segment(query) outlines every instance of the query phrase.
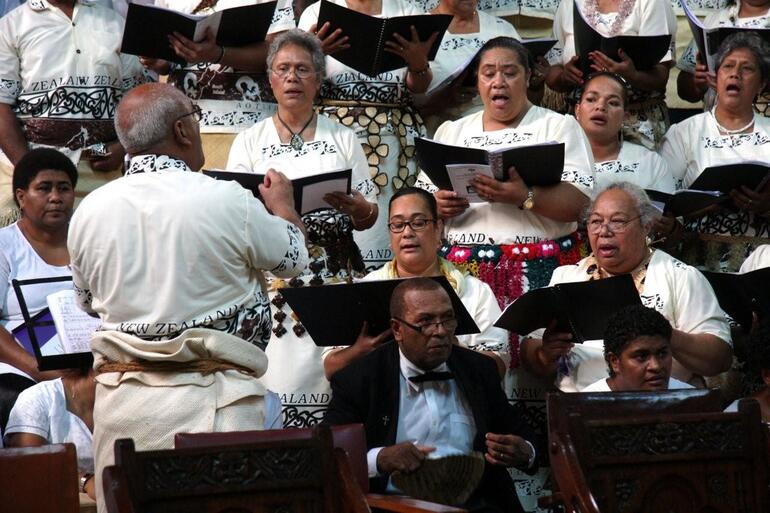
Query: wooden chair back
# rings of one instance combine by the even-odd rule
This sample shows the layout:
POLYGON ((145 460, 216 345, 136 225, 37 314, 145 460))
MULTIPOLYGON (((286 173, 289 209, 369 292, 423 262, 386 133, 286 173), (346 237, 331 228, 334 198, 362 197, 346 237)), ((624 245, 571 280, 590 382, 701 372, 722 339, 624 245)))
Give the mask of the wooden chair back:
POLYGON ((0 474, 2 481, 0 488, 0 510, 18 513, 77 513, 79 509, 78 472, 75 445, 67 443, 47 445, 39 447, 11 448, 0 449, 0 474))
POLYGON ((549 446, 553 475, 565 510, 586 513, 641 513, 663 511, 670 513, 758 513, 770 511, 766 442, 757 403, 741 402, 738 413, 722 413, 718 391, 669 391, 662 393, 641 393, 549 394, 547 401, 549 428, 549 446))
MULTIPOLYGON (((262 430, 231 432, 194 433, 179 433, 175 435, 175 448, 203 447, 215 445, 228 445, 249 443, 280 439, 286 440, 293 439, 307 439, 313 436, 313 428, 262 430)), ((367 493, 369 488, 368 471, 366 456, 367 449, 365 431, 362 423, 331 426, 331 431, 333 446, 342 449, 347 455, 352 474, 356 479, 363 493, 367 493)))
POLYGON ((179 449, 136 452, 132 440, 117 440, 115 446, 115 465, 106 468, 103 477, 106 502, 110 513, 166 513, 174 512, 197 513, 261 513, 274 512, 309 513, 366 512, 363 496, 357 504, 346 503, 337 478, 339 471, 329 429, 319 426, 310 437, 281 439, 277 438, 256 442, 179 449))

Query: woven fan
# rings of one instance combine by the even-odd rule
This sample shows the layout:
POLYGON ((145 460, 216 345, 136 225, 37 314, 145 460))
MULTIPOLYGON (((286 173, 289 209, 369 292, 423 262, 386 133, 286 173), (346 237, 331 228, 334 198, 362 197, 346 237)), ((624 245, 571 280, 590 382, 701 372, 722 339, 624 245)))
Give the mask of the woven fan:
POLYGON ((460 505, 466 502, 477 487, 484 473, 485 459, 479 451, 463 455, 454 455, 436 459, 426 459, 417 470, 408 474, 397 472, 392 474, 391 478, 394 486, 411 497, 447 505, 460 505))

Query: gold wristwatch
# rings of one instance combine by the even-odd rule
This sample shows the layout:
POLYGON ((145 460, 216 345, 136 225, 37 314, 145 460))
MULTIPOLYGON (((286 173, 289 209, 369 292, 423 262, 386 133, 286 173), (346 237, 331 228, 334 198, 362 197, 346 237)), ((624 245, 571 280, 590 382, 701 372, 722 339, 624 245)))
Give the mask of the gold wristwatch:
POLYGON ((529 187, 526 198, 520 207, 520 209, 527 210, 532 210, 535 204, 534 199, 534 189, 529 187))

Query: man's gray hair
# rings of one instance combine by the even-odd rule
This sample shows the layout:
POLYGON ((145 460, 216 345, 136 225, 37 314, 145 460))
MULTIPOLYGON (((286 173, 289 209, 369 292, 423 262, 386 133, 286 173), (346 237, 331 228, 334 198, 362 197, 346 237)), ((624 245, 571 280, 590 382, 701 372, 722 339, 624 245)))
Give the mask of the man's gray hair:
POLYGON ((315 71, 323 78, 326 72, 325 65, 325 55, 321 47, 321 43, 317 36, 300 29, 292 29, 281 33, 276 37, 270 46, 266 60, 268 69, 272 69, 272 65, 276 54, 285 46, 290 45, 295 45, 307 51, 311 57, 315 71))
POLYGON ((767 82, 770 78, 770 46, 764 39, 754 32, 745 31, 741 31, 730 35, 724 40, 720 46, 715 59, 717 69, 720 67, 724 59, 735 50, 743 48, 749 50, 755 59, 761 75, 762 83, 767 82))
POLYGON ((622 181, 610 184, 597 192, 584 214, 584 221, 586 221, 592 212, 599 197, 604 193, 611 190, 620 190, 628 194, 632 199, 639 216, 641 225, 647 229, 651 227, 652 223, 660 217, 660 212, 655 208, 646 192, 639 186, 629 182, 622 181))
POLYGON ((142 97, 144 101, 133 103, 130 109, 118 107, 115 117, 115 128, 119 140, 128 154, 144 151, 161 143, 170 137, 174 123, 178 119, 191 111, 191 100, 183 93, 174 87, 166 84, 153 84, 152 88, 144 89, 142 97))

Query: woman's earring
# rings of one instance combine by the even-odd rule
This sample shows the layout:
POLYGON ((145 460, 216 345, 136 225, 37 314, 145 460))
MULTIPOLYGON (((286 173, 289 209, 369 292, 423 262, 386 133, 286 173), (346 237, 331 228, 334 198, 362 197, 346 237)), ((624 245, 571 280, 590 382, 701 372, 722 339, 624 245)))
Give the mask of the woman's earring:
POLYGON ((650 235, 647 235, 645 238, 645 243, 648 248, 652 246, 655 241, 653 239, 650 235))

